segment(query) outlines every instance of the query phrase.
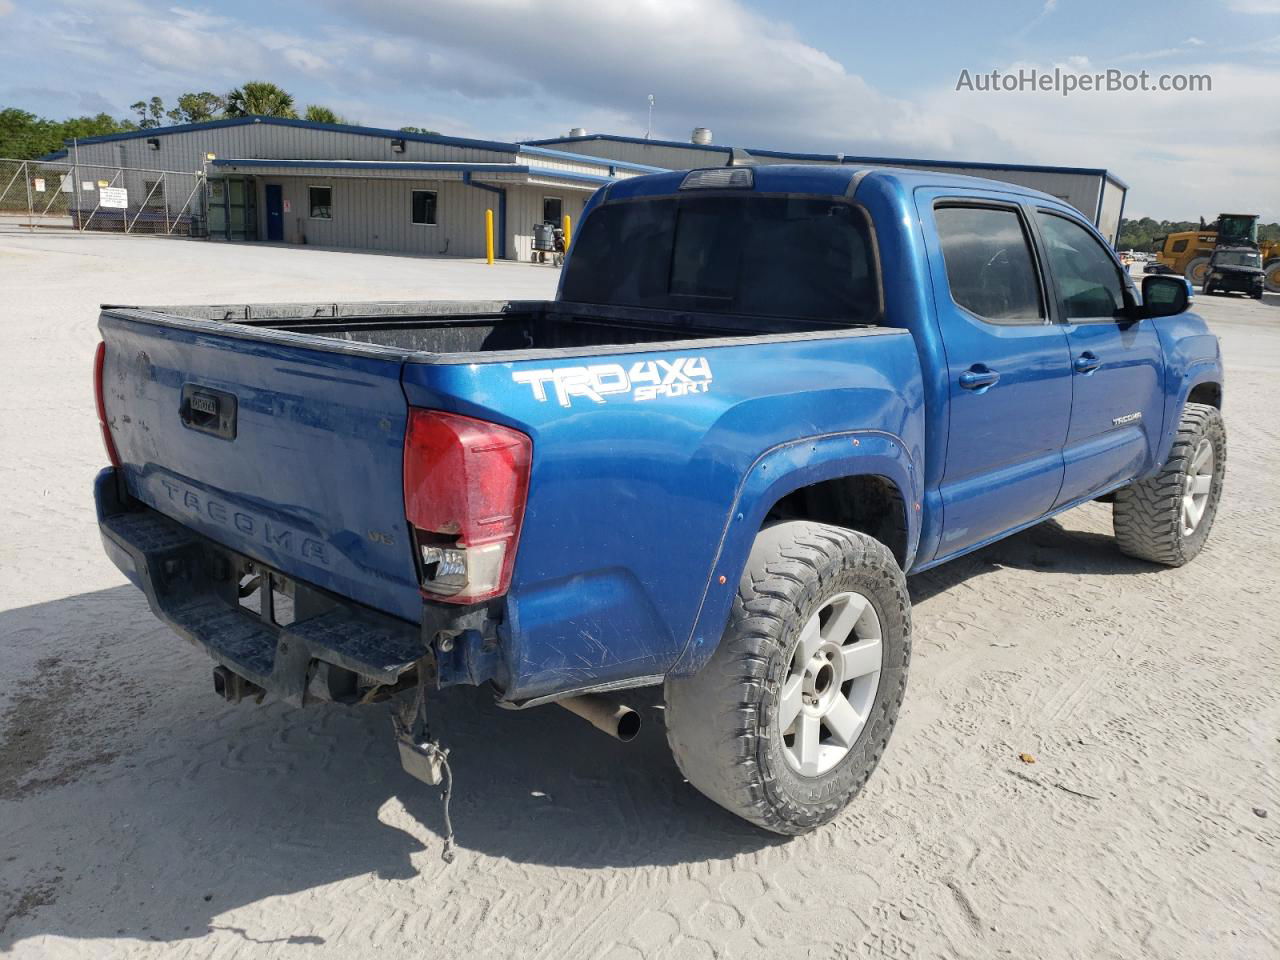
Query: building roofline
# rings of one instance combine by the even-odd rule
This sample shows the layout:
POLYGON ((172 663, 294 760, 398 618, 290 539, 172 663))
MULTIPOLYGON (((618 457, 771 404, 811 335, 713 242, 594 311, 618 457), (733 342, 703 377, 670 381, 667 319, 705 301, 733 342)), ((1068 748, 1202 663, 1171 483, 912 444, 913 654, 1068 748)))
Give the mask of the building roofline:
MULTIPOLYGON (((256 116, 225 118, 202 122, 150 128, 84 138, 77 141, 82 145, 152 137, 230 127, 260 124, 344 133, 394 139, 399 138, 419 142, 487 149, 499 152, 517 152, 520 147, 518 143, 405 132, 397 130, 356 125, 319 123, 300 119, 256 116)), ((68 145, 73 140, 65 140, 68 145)))
POLYGON ((521 143, 416 133, 357 125, 321 123, 299 119, 259 116, 229 118, 122 132, 78 139, 77 143, 84 145, 145 138, 239 126, 261 124, 357 135, 487 150, 515 154, 522 152, 575 162, 585 162, 641 172, 662 172, 665 168, 526 145, 521 143))
POLYGON ((245 158, 218 158, 211 162, 214 167, 259 167, 284 170, 333 169, 367 170, 373 172, 381 170, 416 170, 440 172, 495 173, 513 173, 546 178, 555 178, 602 184, 617 182, 615 178, 558 169, 531 164, 490 162, 343 160, 271 159, 245 158))
MULTIPOLYGON (((999 163, 975 161, 937 160, 922 158, 880 157, 854 155, 805 153, 746 147, 745 151, 750 155, 780 159, 789 159, 836 163, 884 166, 906 166, 926 165, 938 167, 1076 174, 1104 177, 1124 189, 1129 185, 1105 168, 1085 168, 1054 165, 999 163)), ((527 145, 545 146, 553 144, 598 141, 617 142, 730 154, 732 150, 730 146, 643 138, 609 134, 588 134, 577 137, 548 138, 524 141, 527 145)))

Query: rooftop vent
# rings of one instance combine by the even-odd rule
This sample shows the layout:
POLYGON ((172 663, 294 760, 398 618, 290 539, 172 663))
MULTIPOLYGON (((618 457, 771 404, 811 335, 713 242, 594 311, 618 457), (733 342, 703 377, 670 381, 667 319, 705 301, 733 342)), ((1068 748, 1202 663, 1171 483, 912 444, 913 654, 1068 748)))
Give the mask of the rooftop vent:
POLYGON ((587 136, 587 132, 585 128, 581 127, 574 127, 569 130, 568 136, 574 138, 587 136))
POLYGON ((712 143, 712 131, 708 128, 702 127, 698 127, 693 129, 691 136, 691 143, 698 145, 708 145, 712 143))

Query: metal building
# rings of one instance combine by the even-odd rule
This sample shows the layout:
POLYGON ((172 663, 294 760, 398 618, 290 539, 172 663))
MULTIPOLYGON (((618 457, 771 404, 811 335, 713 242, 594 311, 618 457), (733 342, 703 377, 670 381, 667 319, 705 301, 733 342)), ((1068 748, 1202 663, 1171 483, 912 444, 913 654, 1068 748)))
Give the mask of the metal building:
MULTIPOLYGON (((1126 183, 1106 169, 1014 164, 1006 164, 789 152, 747 147, 746 151, 756 163, 790 163, 884 165, 930 170, 1000 180, 1039 190, 1071 204, 1092 220, 1102 234, 1115 245, 1128 187, 1126 183)), ((732 147, 708 143, 655 140, 606 134, 584 134, 575 136, 525 141, 527 146, 568 150, 579 154, 675 169, 724 165, 731 157, 732 147)))
POLYGON ((263 117, 249 117, 157 128, 84 139, 71 146, 65 159, 79 164, 120 167, 131 205, 165 205, 154 171, 203 171, 209 179, 204 208, 209 235, 216 239, 257 240, 476 258, 485 254, 485 210, 494 211, 496 257, 529 260, 534 224, 568 215, 575 221, 593 190, 614 179, 655 171, 653 167, 529 145, 263 117))
MULTIPOLYGON (((70 175, 77 203, 95 204, 94 189, 124 186, 133 223, 140 213, 188 203, 189 197, 165 198, 164 191, 186 183, 157 173, 170 171, 208 180, 197 205, 202 225, 214 239, 295 243, 440 256, 479 257, 485 255, 485 211, 493 210, 497 258, 530 260, 534 225, 568 215, 575 222, 591 192, 615 179, 674 169, 725 165, 734 154, 731 147, 710 143, 710 132, 700 128, 693 143, 597 134, 513 143, 265 117, 248 117, 149 129, 79 140, 60 159, 88 169, 115 168, 118 174, 109 181, 70 175)), ((1045 191, 1079 208, 1114 244, 1128 187, 1107 170, 802 153, 747 148, 756 163, 849 163, 930 169, 1003 180, 1045 191)))

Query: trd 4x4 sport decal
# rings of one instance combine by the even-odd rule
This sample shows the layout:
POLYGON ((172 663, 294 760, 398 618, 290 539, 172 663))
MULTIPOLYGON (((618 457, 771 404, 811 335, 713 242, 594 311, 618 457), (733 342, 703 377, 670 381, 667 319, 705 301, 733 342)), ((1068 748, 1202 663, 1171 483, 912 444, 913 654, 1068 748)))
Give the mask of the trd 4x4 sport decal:
POLYGON ((514 371, 511 376, 515 382, 530 385, 536 400, 546 402, 552 392, 560 406, 570 407, 574 397, 586 398, 596 403, 604 403, 607 396, 630 393, 635 401, 646 401, 664 397, 675 397, 707 392, 712 380, 711 369, 706 357, 678 357, 669 361, 661 359, 635 362, 628 368, 618 363, 514 371))

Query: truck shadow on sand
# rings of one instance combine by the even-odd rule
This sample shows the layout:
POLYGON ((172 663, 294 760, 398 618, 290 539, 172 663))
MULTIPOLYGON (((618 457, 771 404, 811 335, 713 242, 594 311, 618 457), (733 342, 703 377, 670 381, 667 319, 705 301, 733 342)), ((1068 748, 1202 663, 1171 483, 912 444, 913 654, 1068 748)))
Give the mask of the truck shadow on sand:
MULTIPOLYGON (((436 694, 430 707, 434 732, 450 749, 455 783, 452 812, 459 854, 451 866, 441 862, 443 823, 440 790, 419 783, 401 772, 386 704, 357 708, 324 705, 297 710, 274 703, 227 706, 213 694, 210 662, 153 621, 136 589, 121 587, 0 613, 0 645, 31 645, 42 652, 32 672, 24 668, 0 712, 0 952, 34 935, 173 941, 247 926, 226 912, 266 899, 350 881, 353 896, 375 897, 379 881, 413 881, 430 900, 443 903, 459 877, 486 875, 502 860, 547 867, 530 881, 559 889, 558 868, 629 868, 728 859, 785 842, 728 815, 683 781, 665 744, 658 690, 634 691, 626 700, 643 714, 646 726, 632 744, 617 743, 557 706, 502 711, 481 688, 456 688, 436 694)), ((318 942, 330 919, 322 900, 310 900, 310 924, 290 909, 286 925, 239 931, 244 938, 304 944, 318 942)))
POLYGON ((1126 556, 1120 552, 1112 535, 1066 528, 1058 519, 1050 519, 1019 533, 909 578, 908 584, 913 603, 919 604, 956 586, 1003 568, 1010 568, 1062 575, 1130 575, 1155 572, 1161 569, 1158 565, 1126 556))
MULTIPOLYGON (((413 882, 414 893, 397 892, 395 900, 444 903, 457 885, 502 883, 502 860, 548 869, 516 872, 522 884, 558 888, 561 868, 597 869, 663 867, 750 855, 787 842, 723 812, 682 780, 665 743, 658 688, 623 695, 645 718, 638 740, 621 745, 554 705, 518 712, 499 709, 484 689, 454 688, 433 696, 430 709, 434 732, 449 749, 455 781, 452 811, 459 858, 443 864, 441 793, 403 774, 391 736, 389 707, 226 705, 213 694, 210 663, 153 620, 137 590, 126 586, 0 613, 0 654, 32 649, 0 709, 0 950, 37 935, 172 941, 222 931, 247 940, 319 945, 334 902, 377 896, 380 881, 413 882), (252 930, 227 911, 332 884, 347 885, 288 911, 289 921, 252 930)), ((1003 566, 1076 574, 1135 573, 1154 569, 1119 554, 1110 536, 1070 530, 1051 521, 909 581, 916 603, 1003 566)))

